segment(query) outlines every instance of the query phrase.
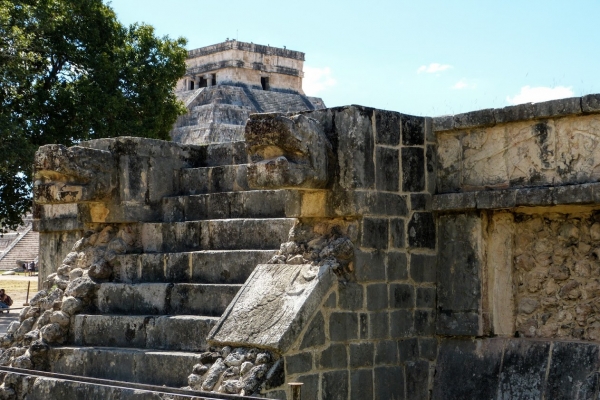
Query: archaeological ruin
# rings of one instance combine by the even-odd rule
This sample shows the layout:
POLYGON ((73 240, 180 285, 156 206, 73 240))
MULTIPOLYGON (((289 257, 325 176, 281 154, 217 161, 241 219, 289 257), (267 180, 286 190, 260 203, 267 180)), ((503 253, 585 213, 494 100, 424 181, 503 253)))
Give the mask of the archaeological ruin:
POLYGON ((90 141, 71 147, 43 145, 35 156, 35 228, 40 235, 40 291, 0 339, 0 399, 206 399, 263 398, 296 400, 290 383, 301 382, 301 399, 598 399, 600 385, 600 94, 437 117, 420 117, 355 105, 327 109, 320 99, 305 96, 301 88, 304 53, 234 41, 189 51, 188 71, 176 89, 190 111, 174 126, 171 142, 128 137, 90 141))

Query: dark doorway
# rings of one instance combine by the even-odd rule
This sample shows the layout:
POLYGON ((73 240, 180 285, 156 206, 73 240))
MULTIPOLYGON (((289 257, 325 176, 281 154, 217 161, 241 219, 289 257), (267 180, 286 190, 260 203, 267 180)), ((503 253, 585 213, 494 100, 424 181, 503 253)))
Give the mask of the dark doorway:
POLYGON ((217 82, 216 78, 216 74, 212 74, 212 86, 216 86, 217 82))
POLYGON ((263 90, 269 90, 270 88, 269 81, 269 77, 261 77, 261 85, 263 90))
POLYGON ((200 78, 200 82, 199 87, 202 88, 207 87, 208 85, 207 79, 203 78, 200 78))
POLYGON ((194 90, 194 81, 190 81, 189 86, 189 90, 194 90))

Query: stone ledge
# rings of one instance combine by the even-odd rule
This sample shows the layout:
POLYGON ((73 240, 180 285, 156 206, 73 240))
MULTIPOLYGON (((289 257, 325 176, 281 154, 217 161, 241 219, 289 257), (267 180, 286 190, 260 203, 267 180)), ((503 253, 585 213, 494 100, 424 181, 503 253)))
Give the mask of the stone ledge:
POLYGON ((433 211, 451 211, 483 209, 508 209, 525 206, 545 206, 583 204, 600 204, 600 183, 588 183, 584 184, 550 187, 540 187, 468 192, 439 194, 433 197, 433 211))
POLYGON ((486 109, 453 115, 447 115, 433 118, 433 128, 434 132, 438 132, 467 129, 487 127, 505 123, 520 121, 533 120, 545 118, 562 117, 570 115, 600 113, 600 94, 591 94, 581 97, 577 97, 554 100, 538 103, 529 103, 496 109, 486 109))

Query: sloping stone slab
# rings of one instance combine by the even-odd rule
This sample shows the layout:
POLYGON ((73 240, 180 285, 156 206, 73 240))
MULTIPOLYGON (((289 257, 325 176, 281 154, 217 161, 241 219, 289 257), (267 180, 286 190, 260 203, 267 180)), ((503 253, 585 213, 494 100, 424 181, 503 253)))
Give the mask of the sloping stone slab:
POLYGON ((229 306, 219 322, 209 334, 208 341, 215 345, 224 345, 267 348, 282 353, 286 351, 296 340, 301 331, 322 302, 325 295, 335 282, 335 276, 329 267, 321 267, 308 265, 260 264, 255 270, 229 306))

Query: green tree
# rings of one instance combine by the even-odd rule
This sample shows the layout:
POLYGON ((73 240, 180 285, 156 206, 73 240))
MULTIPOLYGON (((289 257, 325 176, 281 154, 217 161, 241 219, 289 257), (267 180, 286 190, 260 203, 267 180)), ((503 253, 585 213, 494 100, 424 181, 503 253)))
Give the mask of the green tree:
POLYGON ((0 230, 13 229, 21 222, 21 216, 31 208, 31 166, 34 153, 39 146, 51 143, 71 145, 83 140, 119 136, 139 136, 168 140, 170 130, 177 117, 185 112, 185 108, 175 97, 173 90, 176 80, 185 73, 186 41, 182 38, 174 40, 155 36, 153 27, 143 24, 126 27, 119 23, 113 10, 101 0, 0 0, 0 230))

